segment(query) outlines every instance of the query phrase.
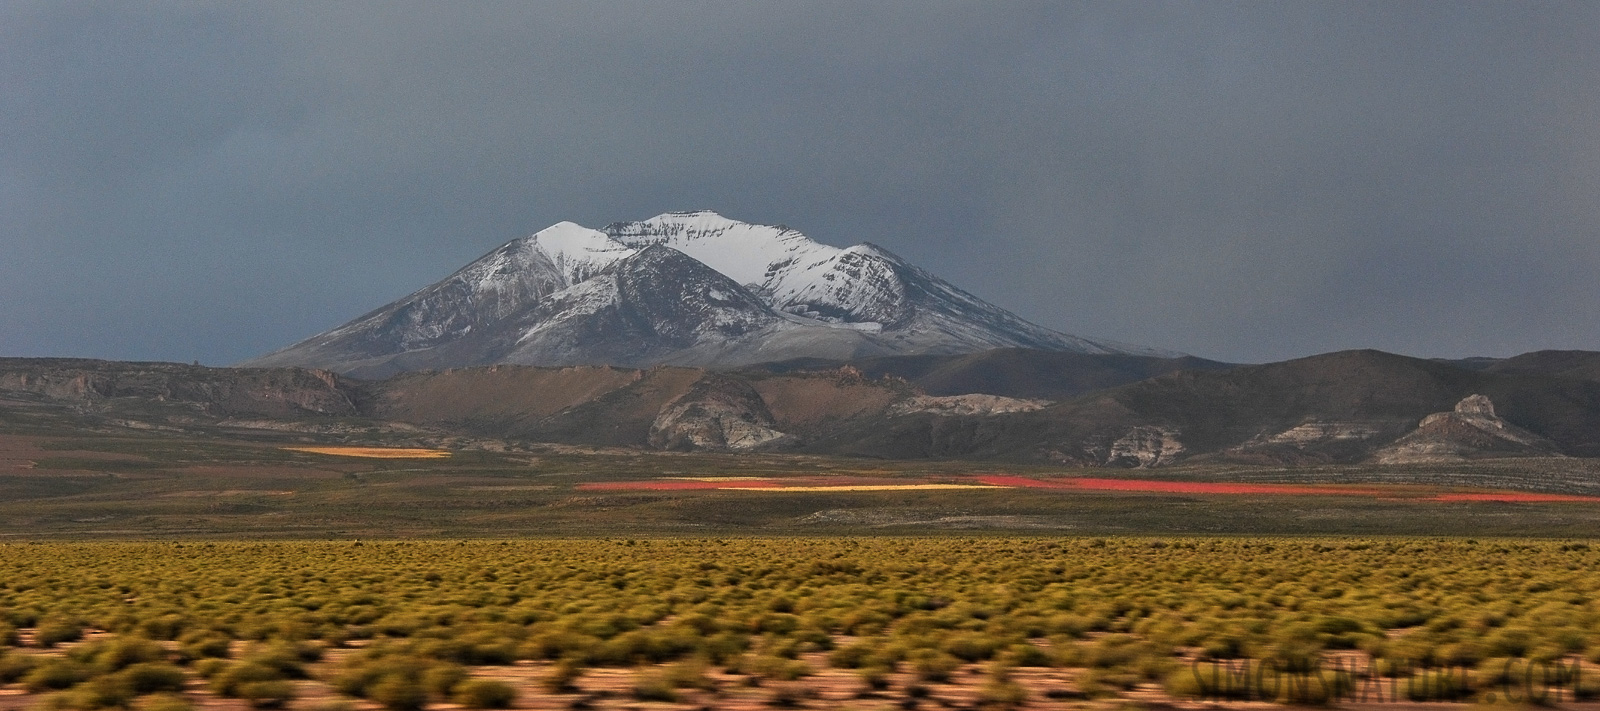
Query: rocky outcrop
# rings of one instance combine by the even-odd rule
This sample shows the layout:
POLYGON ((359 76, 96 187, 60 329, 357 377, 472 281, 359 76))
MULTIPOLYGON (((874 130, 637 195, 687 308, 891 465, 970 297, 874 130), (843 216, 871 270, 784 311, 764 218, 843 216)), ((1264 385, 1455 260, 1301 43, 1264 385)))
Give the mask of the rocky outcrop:
POLYGON ((1382 464, 1433 463, 1479 458, 1517 456, 1559 456, 1558 448, 1547 439, 1509 423, 1497 416, 1490 398, 1475 393, 1461 400, 1451 412, 1434 413, 1424 418, 1415 430, 1376 452, 1372 461, 1382 464))
POLYGON ((1034 411, 1049 406, 1051 402, 1043 400, 1023 399, 981 394, 937 396, 918 395, 899 402, 888 411, 892 415, 905 415, 919 413, 929 413, 943 415, 991 415, 1034 411))
POLYGON ((1178 438, 1179 433, 1174 427, 1139 425, 1128 429, 1122 434, 1102 445, 1083 448, 1088 460, 1082 462, 1090 465, 1137 468, 1148 468, 1171 464, 1187 450, 1178 438))
POLYGON ((1288 463, 1305 463, 1349 460, 1362 458, 1374 446, 1403 432, 1403 426, 1393 422, 1377 421, 1334 421, 1312 420, 1282 431, 1260 434, 1241 444, 1226 450, 1222 453, 1225 458, 1234 460, 1288 463))
POLYGON ((773 416, 758 393, 747 382, 719 376, 710 376, 697 383, 691 390, 668 405, 654 421, 649 434, 649 444, 656 448, 682 450, 748 451, 779 443, 788 439, 789 435, 776 429, 773 416))

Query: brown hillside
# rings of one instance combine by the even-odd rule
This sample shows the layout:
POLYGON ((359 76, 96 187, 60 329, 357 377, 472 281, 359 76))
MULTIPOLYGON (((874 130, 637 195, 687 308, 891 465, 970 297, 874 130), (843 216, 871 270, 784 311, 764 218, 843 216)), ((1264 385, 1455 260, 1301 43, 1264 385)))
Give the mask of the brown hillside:
POLYGON ((603 366, 548 368, 503 365, 478 368, 404 374, 380 383, 371 411, 374 416, 417 423, 464 423, 476 421, 518 422, 542 419, 638 381, 643 377, 641 371, 603 366))

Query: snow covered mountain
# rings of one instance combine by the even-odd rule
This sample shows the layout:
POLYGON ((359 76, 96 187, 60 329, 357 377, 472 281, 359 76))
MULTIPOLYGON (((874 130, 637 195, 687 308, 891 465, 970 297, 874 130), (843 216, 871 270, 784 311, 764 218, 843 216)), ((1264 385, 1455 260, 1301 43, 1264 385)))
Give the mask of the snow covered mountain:
POLYGON ((1023 347, 1089 353, 1175 355, 1169 352, 1063 334, 1040 327, 965 292, 875 245, 865 243, 844 249, 821 244, 792 229, 738 222, 707 211, 664 214, 641 222, 615 223, 598 232, 566 221, 498 248, 442 281, 334 329, 244 364, 252 366, 312 366, 360 376, 384 376, 399 371, 504 363, 543 365, 608 364, 634 367, 659 364, 730 366, 800 357, 846 358, 913 353, 965 353, 1004 347, 1023 347))

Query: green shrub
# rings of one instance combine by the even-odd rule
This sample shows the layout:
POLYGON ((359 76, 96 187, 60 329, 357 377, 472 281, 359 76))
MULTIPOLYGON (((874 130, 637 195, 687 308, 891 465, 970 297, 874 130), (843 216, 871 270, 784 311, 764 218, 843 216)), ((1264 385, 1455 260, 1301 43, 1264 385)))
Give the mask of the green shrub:
POLYGON ((1012 708, 1020 706, 1026 701, 1028 694, 1025 688, 1016 682, 1008 679, 991 679, 980 688, 978 698, 979 704, 987 707, 1012 708))
POLYGON ((194 672, 203 678, 209 680, 213 679, 219 674, 230 667, 231 663, 224 659, 212 658, 199 660, 192 665, 194 672))
POLYGON ((66 689, 74 686, 92 677, 92 670, 83 664, 64 659, 48 659, 33 667, 22 679, 23 686, 29 693, 40 693, 45 691, 66 689))
POLYGON ((992 657, 1002 644, 1001 640, 982 634, 969 634, 952 635, 942 646, 944 651, 957 658, 967 662, 976 662, 986 660, 992 657))
POLYGON ((464 681, 459 685, 454 696, 455 702, 469 708, 486 709, 508 709, 515 701, 517 695, 514 687, 501 681, 478 679, 464 681))
POLYGON ((636 700, 645 701, 674 702, 678 699, 677 693, 672 684, 666 679, 665 675, 659 672, 644 672, 637 677, 631 689, 631 694, 636 700))
POLYGON ((811 668, 803 661, 768 655, 760 655, 747 658, 741 665, 744 671, 772 680, 781 681, 792 681, 812 674, 811 668))
POLYGON ((708 663, 702 659, 689 659, 667 666, 663 671, 666 682, 676 688, 686 688, 711 689, 715 687, 714 682, 706 674, 708 663))
POLYGON ((461 666, 450 663, 441 663, 432 666, 421 673, 420 680, 425 690, 432 695, 442 698, 450 698, 455 692, 458 686, 468 679, 467 671, 461 666))
POLYGON ((427 691, 418 680, 401 674, 390 674, 381 678, 367 689, 366 697, 391 711, 419 711, 427 702, 427 691))
POLYGON ((152 639, 163 640, 173 640, 178 638, 190 623, 186 617, 176 614, 169 614, 156 618, 144 620, 137 625, 139 633, 152 639))
POLYGON ((262 709, 281 708, 287 705, 294 697, 294 686, 286 680, 264 680, 248 682, 238 685, 235 696, 248 702, 252 707, 262 709))
POLYGON ((888 689, 891 684, 890 676, 891 670, 882 666, 867 666, 857 670, 858 676, 868 691, 882 691, 888 689))
POLYGON ((584 673, 584 668, 574 659, 564 659, 556 664, 548 675, 541 680, 541 687, 551 693, 569 693, 577 691, 576 681, 584 673))
POLYGON ((169 664, 160 662, 142 662, 127 667, 118 673, 129 685, 136 694, 144 695, 159 692, 181 692, 187 678, 182 668, 169 664))
POLYGON ((83 638, 84 626, 77 621, 61 619, 53 619, 41 622, 35 633, 35 646, 42 648, 51 648, 63 643, 77 641, 83 638))
POLYGON ((835 668, 854 669, 862 667, 875 653, 874 645, 864 642, 858 642, 834 649, 828 656, 829 665, 835 668))
POLYGON ((1049 653, 1037 646, 1027 643, 1020 643, 1012 646, 1005 651, 1004 660, 1007 664, 1018 667, 1052 667, 1054 661, 1049 653))
POLYGON ((157 693, 138 699, 134 706, 135 711, 194 711, 194 705, 186 698, 176 693, 157 693))
POLYGON ((245 698, 244 685, 268 682, 276 682, 284 680, 283 674, 276 668, 251 661, 244 661, 223 665, 210 679, 211 689, 219 695, 232 698, 245 698))
POLYGON ((137 694, 121 675, 106 675, 93 678, 75 687, 63 695, 63 699, 68 706, 77 709, 97 709, 129 706, 137 694))
POLYGON ((0 649, 0 684, 7 684, 12 683, 26 676, 38 663, 37 658, 31 655, 12 653, 6 653, 0 649))
POLYGON ((962 662, 950 654, 933 650, 923 649, 914 653, 910 660, 913 670, 919 680, 940 683, 949 682, 951 674, 961 666, 962 662))
POLYGON ((119 636, 100 640, 75 647, 67 655, 70 659, 90 666, 98 673, 111 673, 136 664, 150 663, 162 661, 165 656, 164 650, 158 643, 143 638, 127 636, 119 636))
POLYGON ((232 641, 229 637, 214 633, 201 633, 185 636, 180 642, 180 647, 178 656, 181 661, 188 662, 201 659, 214 658, 226 658, 230 656, 232 641))

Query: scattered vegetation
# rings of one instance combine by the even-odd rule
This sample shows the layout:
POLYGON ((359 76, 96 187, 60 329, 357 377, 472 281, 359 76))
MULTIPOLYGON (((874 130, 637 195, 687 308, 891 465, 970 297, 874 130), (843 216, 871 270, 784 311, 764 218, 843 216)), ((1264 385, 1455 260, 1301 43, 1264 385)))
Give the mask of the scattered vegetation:
MULTIPOLYGON (((1069 694, 1093 698, 1162 685, 1175 695, 1199 695, 1193 665, 1267 662, 1289 671, 1348 654, 1372 663, 1338 684, 1358 684, 1362 677, 1409 678, 1443 666, 1475 670, 1470 680, 1412 687, 1412 697, 1471 697, 1531 663, 1564 671, 1600 661, 1600 551, 1581 541, 1425 539, 831 539, 792 539, 70 544, 0 544, 0 682, 46 696, 52 708, 187 711, 194 687, 270 709, 292 703, 299 679, 316 679, 345 696, 402 711, 448 702, 481 709, 511 708, 522 694, 583 694, 592 669, 635 669, 627 698, 666 702, 749 689, 773 706, 808 705, 808 688, 821 673, 844 674, 851 694, 913 702, 960 683, 975 688, 979 705, 1002 709, 1069 694), (489 669, 531 663, 544 666, 527 687, 493 679, 489 669), (1067 671, 1071 689, 1033 687, 1025 679, 1038 671, 1067 671)), ((1279 701, 1323 704, 1336 685, 1283 697, 1279 701)), ((1595 681, 1573 677, 1569 693, 1593 694, 1595 681)))

